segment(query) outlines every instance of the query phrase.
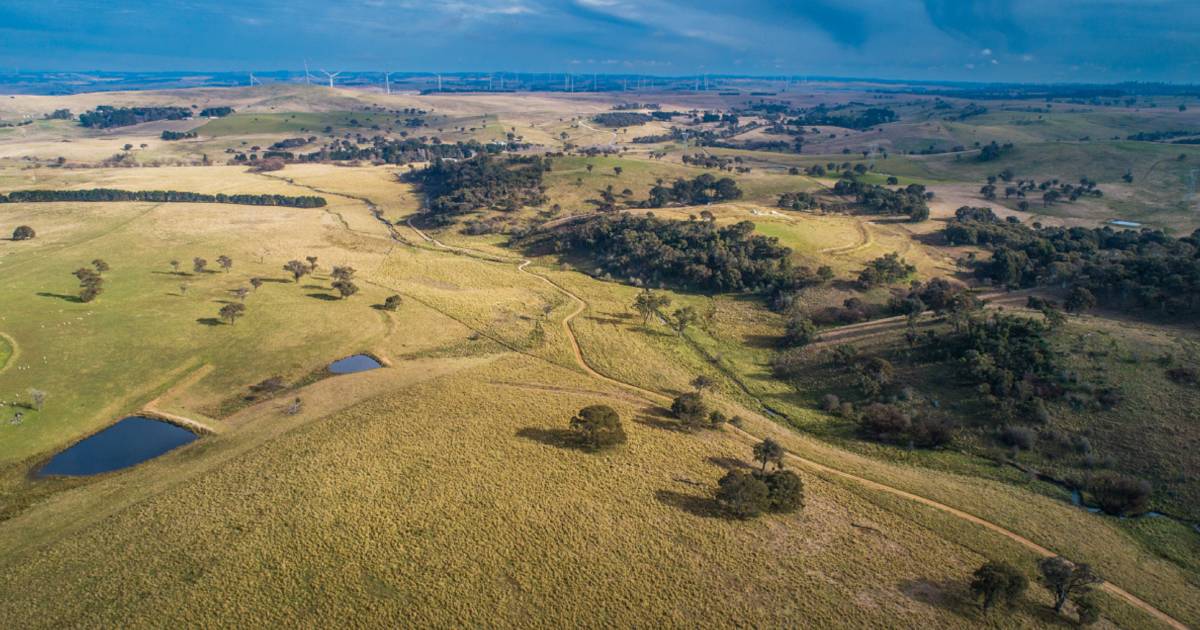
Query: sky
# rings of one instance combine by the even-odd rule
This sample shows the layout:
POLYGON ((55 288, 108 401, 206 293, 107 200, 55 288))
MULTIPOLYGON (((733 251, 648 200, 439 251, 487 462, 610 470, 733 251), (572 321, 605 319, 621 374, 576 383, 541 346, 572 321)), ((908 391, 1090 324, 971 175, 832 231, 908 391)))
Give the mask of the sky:
POLYGON ((924 80, 1052 82, 1200 81, 1200 0, 309 0, 103 0, 0 0, 0 70, 225 71, 300 70, 306 59, 313 68, 337 70, 635 73, 677 76, 704 74, 805 75, 924 80))

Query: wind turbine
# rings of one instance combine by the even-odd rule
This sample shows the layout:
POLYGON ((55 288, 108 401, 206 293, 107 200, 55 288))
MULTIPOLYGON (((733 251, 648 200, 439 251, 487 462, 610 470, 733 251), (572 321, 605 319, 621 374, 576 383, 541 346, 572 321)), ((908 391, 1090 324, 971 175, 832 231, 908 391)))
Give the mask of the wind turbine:
POLYGON ((325 74, 328 78, 330 88, 334 88, 334 80, 337 76, 341 74, 341 71, 332 73, 330 73, 321 68, 321 72, 325 74))
POLYGON ((306 85, 311 85, 311 77, 306 58, 304 61, 305 81, 306 85))
POLYGON ((262 82, 256 79, 254 76, 252 72, 250 72, 249 75, 249 84, 252 88, 257 82, 258 85, 262 85, 262 82))
POLYGON ((385 80, 385 86, 386 92, 389 96, 391 94, 390 87, 390 76, 391 72, 384 72, 385 80))

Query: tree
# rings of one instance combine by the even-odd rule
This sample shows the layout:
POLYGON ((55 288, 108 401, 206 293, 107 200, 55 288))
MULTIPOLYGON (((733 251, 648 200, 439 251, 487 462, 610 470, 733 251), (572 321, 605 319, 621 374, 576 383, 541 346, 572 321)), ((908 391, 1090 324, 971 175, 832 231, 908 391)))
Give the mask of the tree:
POLYGON ((356 271, 353 267, 347 266, 334 266, 330 274, 333 279, 337 281, 343 281, 347 282, 353 279, 353 277, 356 271))
POLYGON ((752 447, 755 460, 761 464, 761 472, 765 473, 767 464, 769 463, 774 465, 776 469, 781 469, 785 451, 780 443, 769 437, 752 447))
POLYGON ((1028 587, 1028 579, 1022 572, 1007 563, 993 561, 985 564, 975 571, 970 586, 971 591, 983 600, 982 605, 985 611, 989 610, 996 602, 1003 601, 1012 606, 1028 587))
POLYGON ((735 470, 728 473, 720 479, 715 497, 718 503, 727 511, 738 518, 746 519, 760 515, 770 507, 770 492, 766 483, 755 476, 742 471, 735 470))
POLYGON ((787 347, 803 347, 815 341, 818 337, 816 325, 808 317, 801 315, 796 315, 788 322, 783 340, 783 345, 787 347))
POLYGON ((306 256, 306 260, 308 264, 310 272, 315 272, 318 267, 318 256, 306 256))
POLYGON ((702 393, 705 391, 710 389, 716 385, 716 381, 710 377, 702 374, 694 378, 690 383, 698 393, 702 393))
POLYGON ((671 301, 668 296, 655 293, 649 289, 645 289, 637 295, 632 307, 642 315, 644 324, 648 325, 652 317, 662 308, 669 306, 671 301))
POLYGON ((21 225, 14 229, 12 236, 12 240, 15 241, 29 240, 35 238, 36 234, 33 228, 27 225, 21 225))
POLYGON ((256 292, 259 287, 261 287, 263 283, 263 279, 256 277, 252 277, 249 281, 252 287, 256 292))
POLYGON ((102 291, 103 280, 99 273, 90 268, 82 267, 72 273, 79 280, 81 289, 79 297, 80 301, 86 303, 93 301, 102 291))
POLYGON ((617 178, 621 175, 623 171, 623 167, 619 166, 614 166, 613 168, 614 174, 617 178))
POLYGON ((622 426, 619 415, 614 409, 606 405, 592 405, 582 409, 570 420, 570 427, 583 447, 592 450, 599 450, 621 444, 626 441, 626 435, 622 426))
MULTIPOLYGON (((588 173, 591 173, 594 169, 594 165, 590 163, 586 165, 586 169, 588 173)), ((564 134, 565 136, 565 131, 564 134)))
POLYGON ((234 294, 239 300, 243 302, 249 293, 251 291, 245 287, 240 287, 234 290, 234 294))
POLYGON ((193 260, 193 268, 194 272, 200 274, 205 272, 208 263, 206 259, 199 257, 195 257, 193 260))
POLYGON ((699 315, 693 307, 689 306, 684 306, 674 311, 672 322, 672 326, 678 334, 683 335, 687 328, 694 323, 699 320, 699 315))
POLYGON ((293 276, 295 282, 298 283, 303 276, 309 273, 309 268, 302 262, 298 260, 292 260, 284 265, 283 269, 288 272, 293 276))
POLYGON ((385 300, 383 306, 384 309, 390 311, 397 311, 403 301, 400 295, 390 295, 385 300))
POLYGON ((226 303, 219 311, 219 315, 221 319, 227 322, 231 325, 235 323, 236 319, 244 314, 245 310, 244 304, 238 303, 226 303))
POLYGON ((799 475, 792 471, 780 469, 769 474, 759 474, 755 475, 765 482, 768 488, 769 511, 780 513, 790 513, 804 507, 804 484, 799 475))
POLYGON ((93 267, 96 269, 97 273, 103 273, 111 269, 107 262, 101 259, 94 259, 92 262, 93 267))
POLYGON ((1086 490, 1106 514, 1118 516, 1134 515, 1143 513, 1148 509, 1152 487, 1147 481, 1113 472, 1104 472, 1092 476, 1086 483, 1086 490))
POLYGON ((337 280, 332 283, 332 287, 338 291, 340 298, 344 299, 358 292, 358 287, 351 280, 337 280))
POLYGON ((218 265, 228 273, 233 265, 233 260, 229 256, 225 255, 220 255, 217 259, 218 265))
POLYGON ((173 258, 169 263, 174 273, 179 274, 179 269, 181 264, 179 260, 173 258))
POLYGON ((689 392, 680 395, 674 399, 671 408, 673 415, 683 423, 686 428, 693 429, 703 426, 709 416, 709 409, 701 394, 694 392, 689 392))
POLYGON ((31 403, 31 408, 39 411, 43 408, 47 395, 44 391, 34 388, 30 388, 28 391, 31 403))
POLYGON ((1052 595, 1054 599, 1054 609, 1056 613, 1060 613, 1067 600, 1073 597, 1082 597, 1090 593, 1092 586, 1104 581, 1093 572, 1088 564, 1074 564, 1061 556, 1056 556, 1042 559, 1038 565, 1041 576, 1041 583, 1052 595))
POLYGON ((1095 307, 1097 302, 1095 296, 1087 289, 1076 285, 1070 292, 1064 303, 1064 309, 1068 312, 1078 314, 1095 307))

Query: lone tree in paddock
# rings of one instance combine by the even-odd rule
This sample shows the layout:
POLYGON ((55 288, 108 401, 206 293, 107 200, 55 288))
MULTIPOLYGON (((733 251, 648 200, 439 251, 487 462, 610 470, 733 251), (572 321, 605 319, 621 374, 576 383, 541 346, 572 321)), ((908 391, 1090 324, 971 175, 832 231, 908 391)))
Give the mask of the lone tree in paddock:
POLYGON ((15 241, 29 240, 35 238, 36 234, 34 229, 27 225, 22 225, 13 230, 12 236, 12 240, 15 241))
POLYGON ((688 429, 696 429, 701 428, 709 421, 710 409, 699 392, 687 392, 676 397, 672 403, 671 410, 674 416, 688 429))
POLYGON ((181 264, 179 260, 173 258, 169 263, 173 271, 173 273, 178 274, 179 270, 181 264))
POLYGON ((615 446, 626 442, 626 436, 618 412, 606 405, 592 405, 582 409, 570 420, 570 427, 579 443, 584 448, 595 451, 615 446))
POLYGON ((400 295, 390 295, 385 300, 383 304, 384 310, 395 311, 399 308, 402 302, 402 299, 400 295))
POLYGON ((103 280, 99 273, 92 269, 85 267, 81 267, 72 274, 79 280, 81 289, 79 297, 80 301, 85 303, 93 301, 102 291, 103 280))
POLYGON ((1089 565, 1084 563, 1074 564, 1061 556, 1042 559, 1038 565, 1041 575, 1041 583, 1052 595, 1054 599, 1054 611, 1059 614, 1069 598, 1083 598, 1091 592, 1093 585, 1101 583, 1103 580, 1093 572, 1089 565))
POLYGON ((982 607, 986 612, 996 603, 1002 601, 1008 605, 1013 605, 1028 588, 1028 579, 1023 573, 1011 565, 1003 562, 988 562, 975 571, 970 586, 971 591, 978 597, 982 599, 982 607))
POLYGON ((299 260, 291 260, 283 266, 283 269, 288 272, 293 276, 295 282, 298 283, 303 276, 309 273, 309 267, 299 260))
POLYGON ((332 283, 332 287, 338 292, 340 298, 344 299, 353 295, 359 291, 357 285, 350 280, 336 280, 332 283))
POLYGON ((47 396, 46 392, 35 388, 30 388, 28 391, 30 398, 30 406, 32 409, 40 411, 44 406, 47 396))
POLYGON ((236 319, 243 315, 246 311, 244 304, 238 303, 228 303, 221 307, 219 311, 219 315, 221 319, 227 322, 231 325, 235 323, 236 319))
POLYGON ((773 464, 776 470, 782 469, 782 464, 785 451, 779 443, 773 439, 768 437, 753 447, 753 453, 755 460, 761 464, 761 472, 765 473, 768 464, 773 464))
POLYGON ((623 171, 623 167, 619 166, 615 166, 613 167, 614 175, 615 177, 619 177, 622 173, 623 171))
POLYGON ((635 299, 632 306, 638 313, 642 315, 644 325, 648 325, 652 317, 658 313, 659 309, 669 306, 671 301, 669 297, 665 295, 657 294, 650 290, 646 289, 639 293, 635 299))
POLYGON ((217 258, 218 265, 228 273, 233 265, 233 261, 228 255, 222 255, 217 258))
POLYGON ((716 381, 710 377, 702 374, 694 378, 690 383, 691 385, 697 392, 702 393, 715 387, 716 381))
POLYGON ((306 260, 310 269, 310 273, 315 273, 318 267, 318 256, 306 256, 306 260))
POLYGON ((208 262, 206 259, 199 257, 195 257, 193 260, 193 269, 195 273, 200 274, 204 273, 206 270, 208 262))
POLYGON ((755 517, 766 511, 770 505, 769 489, 766 483, 752 474, 737 470, 732 470, 719 480, 715 497, 717 501, 727 512, 740 519, 747 519, 755 517))
POLYGON ((249 282, 255 291, 264 284, 262 278, 254 277, 249 280, 249 282))
POLYGON ((233 293, 240 300, 238 301, 244 302, 245 298, 246 298, 250 291, 245 287, 240 287, 235 289, 233 293))

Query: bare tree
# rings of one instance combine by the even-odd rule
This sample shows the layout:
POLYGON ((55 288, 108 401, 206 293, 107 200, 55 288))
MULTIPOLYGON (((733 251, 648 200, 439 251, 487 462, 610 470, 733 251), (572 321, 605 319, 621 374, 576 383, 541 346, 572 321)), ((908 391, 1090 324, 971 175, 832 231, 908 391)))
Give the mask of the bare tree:
POLYGON ((30 388, 28 391, 31 403, 31 408, 39 411, 43 408, 47 395, 44 391, 34 388, 30 388))

